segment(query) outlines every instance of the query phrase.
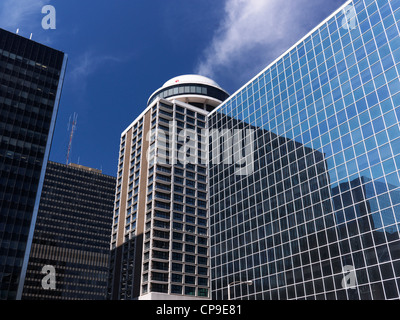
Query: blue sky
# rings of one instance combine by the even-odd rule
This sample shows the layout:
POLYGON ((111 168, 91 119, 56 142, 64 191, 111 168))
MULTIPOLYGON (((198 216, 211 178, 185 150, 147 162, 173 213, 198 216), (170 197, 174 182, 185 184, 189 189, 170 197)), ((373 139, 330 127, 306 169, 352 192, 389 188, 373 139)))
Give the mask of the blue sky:
POLYGON ((78 115, 78 122, 71 149, 70 161, 102 170, 106 174, 116 176, 120 134, 143 110, 150 95, 168 80, 178 75, 196 73, 211 77, 229 92, 233 93, 274 60, 342 4, 345 0, 146 0, 68 0, 2 0, 0 4, 0 27, 13 32, 18 28, 20 35, 27 37, 32 33, 34 40, 67 53, 69 60, 51 152, 50 160, 65 163, 69 139, 68 124, 70 117, 75 111, 78 115), (56 10, 56 30, 44 30, 41 26, 42 15, 41 10, 45 4, 52 4, 56 10))

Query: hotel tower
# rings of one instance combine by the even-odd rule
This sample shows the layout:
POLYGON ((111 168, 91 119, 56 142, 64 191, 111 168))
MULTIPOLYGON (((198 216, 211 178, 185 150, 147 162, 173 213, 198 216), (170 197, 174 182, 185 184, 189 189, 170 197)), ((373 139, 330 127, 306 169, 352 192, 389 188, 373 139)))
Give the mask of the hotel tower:
POLYGON ((167 82, 149 98, 147 107, 143 112, 121 135, 113 226, 111 238, 111 268, 108 294, 110 299, 210 299, 209 267, 208 226, 207 144, 205 130, 207 125, 206 116, 229 96, 217 83, 205 77, 196 75, 184 75, 172 79, 167 82), (186 142, 188 134, 196 144, 188 146, 186 142))

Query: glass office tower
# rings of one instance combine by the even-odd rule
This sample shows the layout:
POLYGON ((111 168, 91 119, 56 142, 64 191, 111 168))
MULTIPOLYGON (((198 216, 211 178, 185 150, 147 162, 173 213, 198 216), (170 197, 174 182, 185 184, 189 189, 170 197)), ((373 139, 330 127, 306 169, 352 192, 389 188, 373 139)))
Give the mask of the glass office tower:
POLYGON ((0 300, 21 298, 22 291, 43 181, 51 144, 66 66, 67 56, 63 53, 4 30, 0 29, 0 300))
MULTIPOLYGON (((212 299, 398 299, 400 295, 400 239, 399 234, 400 212, 400 36, 400 1, 354 0, 345 4, 210 114, 208 118, 210 128, 221 131, 246 130, 251 133, 252 161, 242 168, 239 164, 218 161, 221 143, 211 142, 210 147, 212 160, 209 175, 210 191, 211 279, 212 299)), ((241 135, 229 145, 232 150, 242 150, 244 139, 241 135)))

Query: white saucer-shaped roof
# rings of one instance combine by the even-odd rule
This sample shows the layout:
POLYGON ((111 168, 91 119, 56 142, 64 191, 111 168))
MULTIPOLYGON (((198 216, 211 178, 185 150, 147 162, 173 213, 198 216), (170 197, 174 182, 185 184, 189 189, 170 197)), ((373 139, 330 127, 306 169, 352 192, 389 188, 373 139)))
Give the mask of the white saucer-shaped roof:
POLYGON ((203 84, 216 87, 222 89, 215 81, 211 79, 204 76, 192 74, 188 74, 190 75, 183 75, 175 77, 167 81, 162 87, 163 88, 176 85, 179 84, 203 84))
POLYGON ((174 99, 188 103, 192 103, 197 105, 204 104, 204 107, 209 109, 210 106, 214 108, 229 97, 229 94, 223 89, 213 80, 204 76, 193 74, 183 75, 177 76, 165 82, 163 86, 154 92, 150 97, 148 101, 148 106, 158 97, 169 100, 174 99))

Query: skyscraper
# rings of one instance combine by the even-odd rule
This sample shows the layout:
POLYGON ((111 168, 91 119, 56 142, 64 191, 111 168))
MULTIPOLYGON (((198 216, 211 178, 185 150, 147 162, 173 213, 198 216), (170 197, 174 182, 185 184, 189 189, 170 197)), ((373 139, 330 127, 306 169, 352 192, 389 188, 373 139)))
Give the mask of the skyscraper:
MULTIPOLYGON (((400 211, 400 36, 400 1, 353 0, 345 4, 240 89, 208 116, 209 128, 216 130, 249 130, 252 134, 252 160, 237 174, 238 164, 212 162, 210 166, 210 250, 212 299, 398 299, 400 295, 400 238, 399 233, 400 211)), ((211 157, 219 153, 219 144, 210 143, 211 157)), ((242 149, 243 139, 229 145, 231 149, 242 149)))
POLYGON ((75 164, 66 165, 53 162, 48 162, 39 209, 24 287, 22 299, 57 300, 102 300, 106 298, 109 264, 109 231, 111 226, 114 200, 116 178, 103 174, 98 170, 75 164), (47 275, 47 269, 49 265, 54 271, 54 285, 50 290, 47 285, 43 287, 42 281, 47 275))
POLYGON ((112 251, 109 295, 110 299, 209 299, 208 225, 207 220, 208 200, 207 189, 207 161, 205 133, 207 114, 228 97, 227 93, 211 79, 196 75, 186 75, 171 79, 150 97, 147 108, 143 112, 121 135, 121 139, 111 246, 112 251), (191 137, 195 144, 186 145, 187 135, 191 137))
POLYGON ((67 58, 65 54, 61 52, 4 30, 0 29, 0 167, 0 299, 17 299, 21 298, 22 291, 44 177, 55 124, 65 71, 67 58))

